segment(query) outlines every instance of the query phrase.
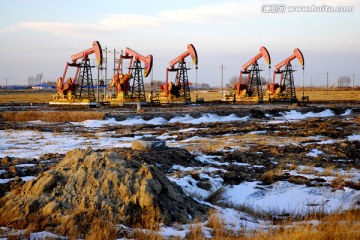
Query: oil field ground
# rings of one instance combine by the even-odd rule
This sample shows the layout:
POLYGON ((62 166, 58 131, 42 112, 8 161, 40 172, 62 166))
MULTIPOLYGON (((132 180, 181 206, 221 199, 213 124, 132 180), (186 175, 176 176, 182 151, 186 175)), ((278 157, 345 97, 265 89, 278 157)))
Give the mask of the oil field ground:
MULTIPOLYGON (((78 109, 50 107, 46 104, 55 92, 39 91, 11 92, 1 91, 0 131, 0 238, 18 239, 23 238, 88 239, 360 239, 360 97, 358 91, 305 89, 305 96, 309 96, 311 102, 304 104, 276 103, 254 104, 216 104, 144 107, 142 113, 137 113, 135 106, 87 108, 78 109), (148 151, 132 149, 132 143, 139 140, 165 142, 166 148, 148 151)), ((220 92, 199 92, 198 96, 207 101, 220 100, 220 92)), ((302 90, 296 93, 301 97, 302 90)))
MULTIPOLYGON (((300 99, 304 96, 308 96, 310 101, 316 101, 314 102, 325 101, 335 102, 338 101, 360 101, 360 89, 356 88, 338 89, 330 88, 332 89, 320 88, 298 88, 296 92, 298 99, 300 99)), ((52 101, 54 95, 56 95, 56 90, 10 90, 2 89, 0 92, 0 104, 9 103, 17 104, 21 103, 25 104, 34 103, 47 103, 52 101)), ((191 91, 191 98, 194 102, 197 96, 199 98, 204 98, 205 101, 215 101, 221 99, 221 91, 217 90, 200 90, 196 91, 191 91)), ((229 93, 229 90, 224 90, 224 93, 229 93)), ((145 94, 148 99, 149 93, 145 94)), ((101 93, 104 91, 102 89, 101 93)))

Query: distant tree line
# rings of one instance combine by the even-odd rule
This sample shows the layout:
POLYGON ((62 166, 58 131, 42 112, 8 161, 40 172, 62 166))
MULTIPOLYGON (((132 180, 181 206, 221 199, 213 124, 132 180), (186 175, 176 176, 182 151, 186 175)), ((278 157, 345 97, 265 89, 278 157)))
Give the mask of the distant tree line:
MULTIPOLYGON (((165 83, 165 81, 157 80, 153 80, 152 83, 146 82, 144 82, 144 85, 145 89, 153 89, 154 91, 158 91, 160 89, 160 85, 165 83)), ((206 83, 198 83, 197 87, 196 84, 192 83, 192 85, 190 82, 190 86, 194 88, 203 89, 209 89, 211 88, 210 84, 206 83)))
POLYGON ((41 84, 43 79, 44 74, 43 73, 39 73, 37 74, 35 75, 37 76, 29 76, 28 79, 28 85, 34 86, 33 85, 41 84))
POLYGON ((338 87, 350 87, 351 81, 351 77, 347 76, 342 76, 337 79, 338 87))
MULTIPOLYGON (((235 85, 237 85, 239 80, 239 76, 234 76, 229 79, 229 83, 225 84, 225 87, 230 89, 234 89, 235 85)), ((267 86, 268 82, 265 77, 260 77, 260 79, 262 86, 267 86)), ((240 82, 245 83, 247 80, 247 75, 243 75, 242 77, 242 81, 240 82)))
POLYGON ((32 86, 40 84, 46 84, 50 86, 55 86, 56 82, 57 81, 45 81, 44 78, 44 74, 42 73, 38 73, 34 76, 29 76, 27 80, 29 86, 32 86))

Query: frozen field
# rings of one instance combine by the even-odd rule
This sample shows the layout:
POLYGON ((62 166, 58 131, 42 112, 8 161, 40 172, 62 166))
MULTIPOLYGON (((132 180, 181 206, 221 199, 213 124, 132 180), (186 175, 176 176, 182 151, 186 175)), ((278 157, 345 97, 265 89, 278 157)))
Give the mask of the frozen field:
MULTIPOLYGON (((360 199, 360 190, 345 184, 340 187, 334 187, 333 182, 338 179, 358 186, 360 181, 359 158, 356 148, 360 139, 359 117, 349 108, 336 115, 330 108, 316 113, 312 112, 303 113, 296 110, 281 111, 275 114, 267 112, 263 118, 255 118, 251 115, 239 117, 235 113, 223 116, 213 113, 203 113, 198 117, 194 117, 189 114, 180 114, 169 119, 158 116, 146 120, 139 116, 117 121, 114 117, 104 120, 89 120, 82 122, 69 122, 61 124, 62 131, 57 132, 38 130, 52 124, 40 121, 27 122, 24 130, 4 129, 0 131, 0 159, 5 157, 36 160, 44 163, 43 156, 49 153, 63 154, 75 148, 86 148, 101 149, 131 147, 132 140, 153 136, 166 141, 167 146, 184 148, 191 152, 200 166, 190 167, 174 164, 167 175, 170 180, 181 186, 186 193, 198 201, 216 208, 228 225, 239 229, 245 226, 249 228, 265 228, 271 223, 265 219, 257 219, 247 213, 241 211, 240 207, 252 208, 265 213, 279 214, 303 215, 313 212, 323 212, 328 213, 339 210, 344 210, 355 206, 360 199), (259 176, 274 168, 282 177, 275 181, 265 184, 259 176), (247 174, 242 180, 230 181, 224 176, 243 172, 247 174), (216 203, 207 202, 208 197, 221 188, 221 195, 216 203), (342 148, 348 149, 351 153, 343 153, 342 148), (203 187, 205 182, 207 187, 203 187)), ((181 229, 163 225, 161 232, 165 236, 176 235, 184 237, 189 227, 185 225, 181 229)), ((3 178, 8 168, 1 168, 0 173, 0 184, 4 184, 13 180, 13 178, 3 178)), ((37 163, 25 164, 14 166, 19 169, 36 167, 37 163)), ((21 180, 26 181, 37 176, 23 176, 21 180)))

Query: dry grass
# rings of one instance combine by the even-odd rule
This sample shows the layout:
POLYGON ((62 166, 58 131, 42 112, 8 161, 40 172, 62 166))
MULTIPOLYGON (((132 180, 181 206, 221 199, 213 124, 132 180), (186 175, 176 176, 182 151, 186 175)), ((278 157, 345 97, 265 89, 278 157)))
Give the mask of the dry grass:
MULTIPOLYGON (((297 218, 290 218, 283 222, 279 225, 270 227, 266 230, 251 230, 243 229, 237 230, 229 228, 229 224, 216 211, 210 213, 206 227, 211 229, 212 239, 221 239, 258 240, 262 239, 283 240, 287 239, 298 240, 312 239, 323 240, 331 239, 338 240, 342 239, 351 240, 360 239, 360 209, 354 209, 339 213, 335 213, 327 215, 311 215, 297 223, 297 218), (319 221, 312 221, 316 219, 319 221)), ((100 217, 93 220, 89 229, 83 238, 90 240, 95 239, 116 239, 117 235, 117 231, 113 224, 100 217)), ((134 230, 129 237, 132 239, 156 240, 169 239, 181 239, 178 237, 166 238, 162 237, 155 227, 150 227, 155 230, 134 230)), ((202 224, 195 221, 190 227, 187 235, 185 239, 198 240, 207 239, 204 234, 204 228, 202 224)), ((71 232, 62 235, 70 235, 70 239, 81 236, 76 228, 71 235, 71 232)), ((147 219, 154 219, 154 217, 147 217, 147 219)), ((11 239, 21 239, 16 237, 11 239)), ((74 228, 75 224, 71 227, 74 228)), ((30 229, 35 231, 35 229, 30 229)))
POLYGON ((277 168, 275 169, 266 171, 263 175, 262 174, 261 180, 264 184, 268 184, 269 185, 278 181, 279 179, 283 174, 283 170, 281 168, 277 168))
MULTIPOLYGON (((6 90, 0 90, 0 103, 47 103, 53 100, 53 96, 57 92, 54 90, 49 91, 29 90, 6 90)), ((305 88, 304 95, 309 97, 310 101, 360 101, 359 89, 355 89, 355 92, 351 89, 346 90, 342 89, 331 89, 327 90, 326 88, 305 88)), ((204 98, 205 101, 215 101, 221 99, 221 91, 217 90, 204 91, 200 90, 197 91, 193 90, 191 92, 191 98, 194 103, 196 100, 196 96, 199 98, 204 98)), ((303 95, 303 89, 298 87, 296 93, 299 101, 303 95)), ((149 95, 149 92, 144 93, 147 99, 149 95)), ((224 93, 228 91, 224 89, 224 93)))
POLYGON ((0 119, 6 121, 32 121, 39 120, 47 122, 80 122, 91 119, 96 120, 103 120, 105 115, 103 112, 87 111, 69 111, 53 112, 31 111, 19 111, 13 112, 7 111, 5 112, 0 112, 0 119))
MULTIPOLYGON (((152 232, 148 231, 140 230, 134 230, 130 236, 130 239, 134 239, 149 240, 163 240, 163 238, 159 233, 151 231, 152 232)), ((104 238, 100 238, 98 239, 102 239, 104 238)))
POLYGON ((190 231, 189 232, 186 238, 187 239, 196 240, 200 240, 205 239, 204 233, 203 232, 203 228, 201 224, 192 224, 189 228, 190 231))
POLYGON ((334 165, 330 165, 332 166, 329 166, 324 169, 323 176, 332 176, 336 174, 335 168, 337 167, 334 165))
POLYGON ((315 163, 311 163, 307 164, 306 166, 304 166, 300 169, 298 171, 299 174, 310 174, 315 175, 317 172, 315 168, 315 163))
POLYGON ((244 234, 226 229, 225 223, 217 214, 213 214, 209 221, 208 226, 213 229, 213 239, 225 239, 256 240, 264 239, 283 240, 287 239, 298 240, 305 240, 309 239, 326 240, 331 239, 338 240, 342 239, 355 240, 360 238, 360 209, 356 210, 350 210, 343 213, 337 213, 331 214, 325 217, 319 222, 315 222, 310 219, 297 223, 293 223, 289 225, 282 225, 274 228, 270 228, 266 231, 257 231, 250 233, 244 234))
POLYGON ((52 101, 53 97, 52 96, 56 94, 56 91, 44 91, 24 90, 15 90, 11 91, 11 90, 7 91, 3 90, 1 91, 0 92, 0 103, 24 103, 22 104, 29 103, 47 103, 51 101, 52 101))
POLYGON ((285 168, 291 171, 292 170, 296 170, 297 169, 297 165, 293 164, 291 164, 282 168, 285 168))
POLYGON ((213 239, 231 239, 232 237, 236 237, 236 232, 228 229, 225 221, 217 212, 212 213, 210 212, 211 216, 210 214, 208 221, 207 226, 208 227, 212 229, 212 235, 213 239))
POLYGON ((205 201, 213 204, 217 204, 221 199, 224 192, 225 192, 225 188, 224 187, 220 187, 220 188, 210 194, 205 200, 205 201))
MULTIPOLYGON (((359 89, 355 89, 355 91, 351 90, 335 89, 328 90, 325 88, 305 88, 304 95, 309 97, 310 101, 360 101, 359 89)), ((200 98, 204 98, 205 101, 212 101, 221 99, 221 91, 191 91, 191 97, 192 101, 195 101, 196 95, 200 98)), ((302 88, 296 88, 296 96, 300 101, 304 93, 302 88)))
POLYGON ((343 176, 338 176, 340 177, 337 177, 331 181, 331 187, 335 189, 344 189, 345 185, 345 180, 343 176))
POLYGON ((142 212, 139 227, 154 231, 157 230, 159 230, 161 221, 161 217, 160 210, 159 208, 150 208, 148 209, 143 209, 142 212))
POLYGON ((284 226, 280 228, 266 232, 262 232, 254 236, 243 238, 246 239, 268 239, 281 240, 285 239, 300 240, 310 239, 325 240, 329 239, 336 240, 344 239, 351 240, 360 239, 360 210, 351 210, 342 214, 336 213, 330 215, 326 217, 318 224, 314 224, 308 221, 296 224, 293 226, 284 226))
POLYGON ((92 222, 91 227, 89 231, 86 235, 86 240, 96 240, 101 239, 112 240, 117 239, 117 231, 113 224, 110 222, 102 218, 97 218, 99 219, 96 219, 92 222))

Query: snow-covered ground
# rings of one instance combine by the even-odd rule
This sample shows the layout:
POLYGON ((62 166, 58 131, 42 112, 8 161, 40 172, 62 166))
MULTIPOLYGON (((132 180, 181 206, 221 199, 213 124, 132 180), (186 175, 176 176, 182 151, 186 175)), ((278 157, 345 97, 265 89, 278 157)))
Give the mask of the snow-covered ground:
MULTIPOLYGON (((203 139, 197 136, 176 142, 176 132, 168 132, 158 136, 147 133, 136 132, 133 137, 125 137, 117 135, 115 131, 95 131, 106 126, 131 126, 139 124, 146 124, 155 126, 177 123, 185 123, 190 124, 194 126, 177 131, 181 133, 194 132, 199 129, 197 125, 201 123, 228 122, 240 122, 251 121, 250 116, 239 117, 234 114, 226 116, 219 116, 215 114, 203 114, 198 119, 187 114, 182 116, 176 116, 169 120, 159 117, 144 121, 141 117, 130 118, 122 121, 117 121, 113 118, 105 120, 89 120, 78 123, 67 123, 70 127, 81 126, 92 131, 85 135, 74 132, 46 132, 27 130, 0 130, 0 158, 7 156, 22 158, 37 158, 46 153, 59 153, 63 154, 72 149, 91 147, 95 149, 118 147, 131 147, 131 141, 146 136, 154 136, 167 140, 167 145, 181 147, 203 139)), ((279 181, 270 185, 262 185, 260 181, 244 182, 237 185, 225 186, 221 200, 234 205, 245 205, 266 212, 285 212, 293 214, 298 214, 311 211, 323 211, 328 212, 340 209, 348 209, 360 196, 360 191, 348 188, 335 190, 329 186, 335 175, 333 176, 321 176, 330 184, 319 187, 311 187, 290 183, 286 181, 279 181)), ((183 188, 185 192, 199 201, 203 201, 212 193, 223 186, 223 180, 217 173, 224 172, 229 163, 217 161, 219 156, 204 155, 197 152, 196 161, 202 162, 202 167, 186 167, 175 164, 172 168, 173 172, 181 172, 181 175, 169 174, 169 179, 175 182, 183 188), (191 176, 195 171, 200 179, 206 179, 210 184, 209 191, 197 186, 197 180, 191 176)), ((232 208, 222 208, 214 206, 218 209, 220 215, 235 229, 245 226, 249 228, 258 228, 266 224, 232 208)), ((294 110, 279 113, 276 117, 269 115, 263 122, 270 124, 278 124, 290 121, 299 121, 314 117, 332 117, 336 115, 329 109, 318 113, 309 112, 304 114, 294 110)), ((177 228, 166 226, 161 227, 161 235, 168 236, 175 235, 183 237, 190 227, 185 225, 177 228)), ((349 180, 358 182, 360 178, 360 172, 356 169, 351 169, 344 173, 349 180)), ((290 175, 297 176, 301 175, 311 179, 319 176, 312 174, 301 174, 301 166, 295 170, 289 171, 290 175)), ((315 144, 332 144, 334 140, 322 140, 322 136, 312 136, 311 138, 320 140, 315 144)), ((317 149, 311 149, 307 155, 311 157, 321 156, 323 152, 317 149)), ((346 137, 349 141, 360 141, 360 135, 355 133, 346 137)), ((266 134, 266 130, 248 132, 249 135, 257 135, 266 134)), ((252 168, 261 166, 251 166, 247 163, 234 162, 237 165, 252 168)), ((341 116, 351 115, 352 110, 347 110, 341 116)), ((34 166, 27 164, 15 166, 24 168, 34 166)), ((14 179, 0 179, 1 184, 14 179)), ((318 168, 313 170, 321 173, 325 169, 318 168)), ((35 176, 21 177, 25 181, 35 176)), ((5 171, 0 169, 0 178, 5 171)), ((231 138, 232 134, 223 136, 231 138)))
MULTIPOLYGON (((90 135, 86 135, 77 133, 69 132, 64 133, 58 132, 44 132, 28 130, 0 130, 0 157, 6 156, 24 158, 36 158, 45 153, 55 152, 58 153, 65 153, 70 150, 76 148, 85 148, 89 146, 95 149, 115 147, 131 147, 131 141, 145 136, 141 134, 133 137, 125 137, 119 136, 114 132, 99 132, 95 130, 105 126, 130 126, 142 124, 147 124, 157 126, 161 126, 169 123, 182 123, 193 124, 194 127, 178 131, 180 132, 193 131, 197 130, 196 125, 202 123, 229 122, 238 122, 251 121, 249 116, 239 117, 234 114, 226 116, 219 116, 215 114, 208 113, 204 114, 198 118, 194 118, 188 114, 184 116, 176 116, 169 120, 160 117, 156 117, 149 120, 145 120, 140 117, 131 118, 121 121, 117 121, 112 118, 104 120, 87 120, 83 122, 76 122, 68 123, 70 128, 76 126, 82 126, 91 130, 90 135)), ((304 114, 294 110, 286 112, 282 112, 280 117, 274 117, 268 114, 268 123, 273 123, 274 120, 278 123, 287 121, 302 120, 314 117, 326 117, 335 116, 331 110, 325 110, 319 113, 315 113, 309 112, 304 114)), ((348 136, 348 140, 360 140, 360 135, 355 134, 348 136)), ((158 137, 167 140, 177 136, 164 134, 158 137)), ((263 134, 267 131, 255 131, 248 134, 263 134)), ((352 110, 347 110, 341 115, 349 115, 352 110)), ((315 155, 320 154, 319 152, 310 152, 309 154, 315 155)), ((195 140, 194 139, 186 139, 184 142, 195 140)), ((38 123, 42 121, 35 121, 38 123)))

